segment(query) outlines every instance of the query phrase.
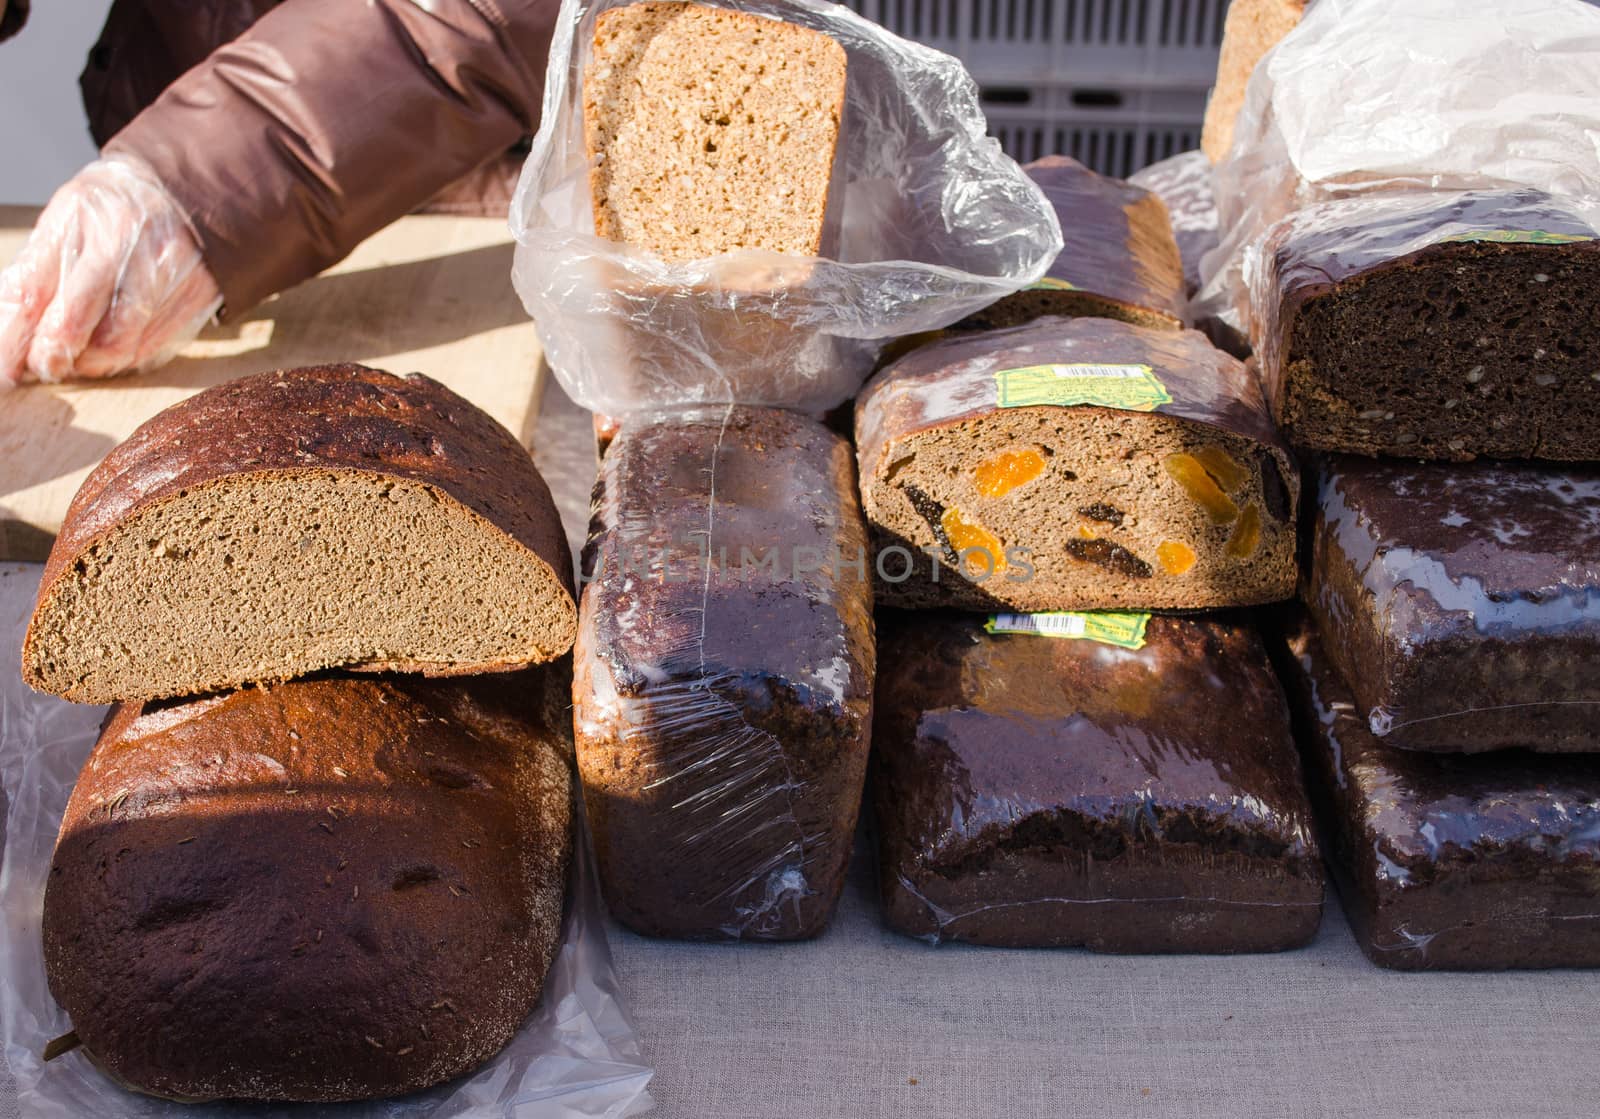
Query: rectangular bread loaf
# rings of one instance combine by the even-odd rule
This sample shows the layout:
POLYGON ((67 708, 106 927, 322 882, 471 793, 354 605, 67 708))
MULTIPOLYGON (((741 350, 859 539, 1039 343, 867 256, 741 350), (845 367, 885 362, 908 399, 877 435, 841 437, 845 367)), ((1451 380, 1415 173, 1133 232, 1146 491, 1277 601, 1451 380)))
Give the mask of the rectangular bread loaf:
POLYGON ((1274 431, 1252 373, 1193 331, 1156 330, 1105 319, 1046 316, 1026 325, 977 335, 956 335, 916 350, 875 375, 857 400, 856 431, 863 504, 874 535, 878 600, 883 604, 1036 610, 1194 608, 1262 603, 1292 597, 1296 580, 1294 515, 1298 474, 1274 431))
POLYGON ((826 33, 744 12, 689 3, 645 0, 603 12, 596 22, 592 53, 584 74, 584 124, 596 234, 651 249, 670 261, 692 260, 748 248, 813 257, 823 252, 845 96, 847 62, 844 49, 826 33))
POLYGON ((1363 951, 1379 966, 1402 969, 1600 967, 1600 756, 1576 755, 1556 758, 1512 750, 1478 756, 1432 755, 1392 748, 1372 735, 1351 692, 1334 669, 1324 644, 1304 618, 1290 623, 1284 668, 1314 800, 1331 836, 1329 856, 1347 915, 1363 951))
POLYGON ((1265 390, 1284 437, 1296 447, 1423 459, 1468 460, 1476 456, 1600 461, 1600 334, 1592 328, 1600 313, 1600 239, 1587 222, 1553 198, 1532 191, 1424 193, 1335 201, 1299 210, 1273 227, 1250 275, 1252 337, 1265 390))
POLYGON ((1113 318, 1148 327, 1178 329, 1186 322, 1186 297, 1182 259, 1163 200, 1143 187, 1099 174, 1068 156, 1053 155, 1026 165, 1023 170, 1039 185, 1057 214, 1065 245, 1040 282, 1002 299, 957 324, 955 329, 980 329, 1018 325, 1043 315, 1089 315, 1113 318))
POLYGON ((645 934, 698 938, 796 939, 816 935, 826 925, 841 890, 855 827, 867 757, 874 651, 865 531, 855 498, 848 444, 809 419, 777 410, 721 406, 658 417, 630 417, 605 455, 595 492, 575 659, 574 710, 579 764, 606 898, 615 917, 645 934))
POLYGON ((1320 464, 1309 574, 1303 591, 1332 661, 1349 684, 1372 731, 1390 746, 1452 752, 1518 747, 1547 752, 1600 751, 1600 472, 1508 463, 1447 466, 1335 456, 1320 464))
POLYGON ((986 625, 980 616, 925 612, 882 616, 884 673, 879 678, 875 718, 873 795, 880 842, 880 881, 889 925, 915 937, 1014 947, 1082 946, 1111 952, 1234 952, 1288 949, 1310 940, 1320 923, 1323 873, 1282 694, 1256 632, 1235 622, 1140 615, 1009 615, 986 625), (1045 632, 1006 632, 1032 624, 1045 632))

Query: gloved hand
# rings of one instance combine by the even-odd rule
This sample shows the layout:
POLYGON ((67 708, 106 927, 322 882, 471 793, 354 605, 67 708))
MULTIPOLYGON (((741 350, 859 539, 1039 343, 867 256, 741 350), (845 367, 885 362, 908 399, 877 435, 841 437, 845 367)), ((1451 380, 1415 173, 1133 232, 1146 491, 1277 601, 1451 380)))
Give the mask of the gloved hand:
POLYGON ((55 192, 17 259, 0 274, 0 385, 108 376, 162 364, 197 333, 222 305, 221 292, 203 262, 200 246, 186 216, 149 168, 137 160, 118 155, 91 163, 55 192))

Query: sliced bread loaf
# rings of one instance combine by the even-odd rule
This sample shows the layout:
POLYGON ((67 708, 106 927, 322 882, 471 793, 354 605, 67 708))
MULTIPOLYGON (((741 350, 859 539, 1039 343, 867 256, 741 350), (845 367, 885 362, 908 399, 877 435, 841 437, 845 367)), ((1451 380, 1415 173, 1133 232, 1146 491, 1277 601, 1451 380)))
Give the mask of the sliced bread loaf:
POLYGON ((89 704, 194 694, 338 667, 447 675, 499 670, 552 660, 569 650, 577 627, 569 555, 550 493, 524 448, 486 414, 433 380, 346 364, 256 375, 207 390, 159 414, 108 455, 76 495, 48 561, 23 652, 23 676, 37 689, 89 704))
POLYGON ((840 44, 821 32, 748 13, 688 3, 647 1, 605 11, 597 20, 592 54, 584 75, 584 126, 596 233, 609 239, 649 248, 670 261, 691 260, 746 248, 813 256, 822 251, 845 97, 846 55, 840 44))
POLYGON ((1255 604, 1291 597, 1295 588, 1296 470, 1273 430, 1254 375, 1195 331, 1156 330, 1105 319, 1044 317, 1027 325, 976 335, 956 335, 913 352, 873 377, 857 402, 856 429, 863 506, 877 545, 877 601, 884 605, 1059 610, 1197 608, 1255 604))
POLYGON ((1165 203, 1157 194, 1123 180, 1103 176, 1070 157, 1053 155, 1026 165, 1024 170, 1043 192, 1056 213, 1066 243, 1041 280, 960 321, 954 329, 983 329, 1018 325, 1043 315, 1096 316, 1117 319, 1149 327, 1176 329, 1183 327, 1187 313, 1183 264, 1165 203))
POLYGON ((1466 461, 1476 457, 1600 461, 1600 335, 1592 326, 1600 315, 1600 230, 1564 200, 1532 190, 1398 194, 1335 200, 1301 209, 1272 228, 1250 276, 1252 337, 1265 391, 1284 437, 1295 447, 1366 455, 1466 461))

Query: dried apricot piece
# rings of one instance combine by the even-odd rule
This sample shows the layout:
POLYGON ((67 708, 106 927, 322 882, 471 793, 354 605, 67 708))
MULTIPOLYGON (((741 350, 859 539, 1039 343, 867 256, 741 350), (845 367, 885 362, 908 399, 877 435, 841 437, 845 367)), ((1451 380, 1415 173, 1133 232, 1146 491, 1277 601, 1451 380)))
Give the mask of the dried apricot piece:
POLYGON ((992 498, 1000 497, 1040 476, 1046 468, 1046 457, 1036 448, 1003 451, 981 463, 972 471, 975 487, 981 496, 992 498))
POLYGON ((1251 474, 1248 468, 1241 464, 1218 445, 1207 445, 1194 449, 1191 453, 1225 492, 1232 493, 1236 492, 1250 480, 1251 474))
POLYGON ((998 537, 975 522, 967 520, 957 508, 946 508, 941 517, 941 525, 952 547, 958 555, 970 549, 978 549, 987 555, 974 555, 966 557, 964 565, 969 574, 977 576, 996 573, 1004 570, 1006 566, 1003 544, 998 537))
POLYGON ((1203 508, 1214 524, 1228 524, 1238 517, 1238 508, 1231 498, 1219 488, 1218 484, 1194 456, 1181 452, 1168 455, 1164 461, 1164 468, 1183 488, 1193 501, 1203 508))
POLYGON ((1226 554, 1234 558, 1243 559, 1254 555, 1259 546, 1261 538, 1261 521, 1259 509, 1254 502, 1245 507, 1225 547, 1226 554))
POLYGON ((1180 576, 1192 569, 1197 559, 1196 553, 1187 543, 1175 540, 1165 540, 1157 547, 1157 557, 1163 569, 1170 575, 1180 576))

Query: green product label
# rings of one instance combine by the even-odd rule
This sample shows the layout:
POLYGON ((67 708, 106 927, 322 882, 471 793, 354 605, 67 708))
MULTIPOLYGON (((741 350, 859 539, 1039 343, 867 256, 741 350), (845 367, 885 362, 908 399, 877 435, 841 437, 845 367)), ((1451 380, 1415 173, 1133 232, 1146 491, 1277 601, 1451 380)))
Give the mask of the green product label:
POLYGON ((1055 638, 1088 640, 1136 651, 1144 646, 1146 627, 1151 615, 1147 613, 1054 611, 1026 614, 1014 613, 992 615, 984 624, 985 631, 991 634, 1029 634, 1055 638))
POLYGON ((1463 232, 1444 237, 1441 242, 1483 242, 1545 244, 1564 244, 1595 240, 1593 235, 1559 234, 1536 230, 1484 230, 1463 232))
POLYGON ((999 407, 1019 407, 1041 405, 1095 405, 1131 411, 1149 412, 1173 400, 1149 364, 1083 364, 1045 364, 997 371, 995 375, 999 407))
POLYGON ((1078 286, 1064 280, 1047 276, 1029 285, 1027 290, 1070 291, 1080 290, 1078 286))

